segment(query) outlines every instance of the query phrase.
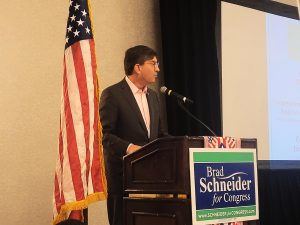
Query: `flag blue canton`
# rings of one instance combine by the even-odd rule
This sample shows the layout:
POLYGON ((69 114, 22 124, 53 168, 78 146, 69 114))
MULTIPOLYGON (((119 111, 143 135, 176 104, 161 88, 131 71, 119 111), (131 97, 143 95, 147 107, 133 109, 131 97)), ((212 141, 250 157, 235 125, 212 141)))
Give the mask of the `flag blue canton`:
POLYGON ((67 24, 65 49, 66 48, 78 41, 88 39, 92 39, 93 37, 90 18, 89 16, 89 12, 88 8, 87 1, 83 0, 72 0, 70 1, 69 12, 69 16, 67 24))

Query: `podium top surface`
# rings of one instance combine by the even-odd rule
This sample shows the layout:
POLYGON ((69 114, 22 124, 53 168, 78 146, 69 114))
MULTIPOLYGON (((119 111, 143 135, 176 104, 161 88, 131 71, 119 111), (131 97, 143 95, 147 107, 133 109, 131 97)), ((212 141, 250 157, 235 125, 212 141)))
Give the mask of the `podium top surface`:
MULTIPOLYGON (((191 147, 196 147, 203 148, 204 146, 204 136, 168 136, 170 137, 159 138, 143 146, 141 149, 146 149, 154 145, 158 145, 165 142, 183 142, 194 145, 191 147)), ((257 146, 257 139, 255 138, 241 138, 241 148, 256 148, 257 146)), ((138 154, 139 151, 134 152, 134 153, 124 156, 124 160, 133 156, 136 154, 138 154)))

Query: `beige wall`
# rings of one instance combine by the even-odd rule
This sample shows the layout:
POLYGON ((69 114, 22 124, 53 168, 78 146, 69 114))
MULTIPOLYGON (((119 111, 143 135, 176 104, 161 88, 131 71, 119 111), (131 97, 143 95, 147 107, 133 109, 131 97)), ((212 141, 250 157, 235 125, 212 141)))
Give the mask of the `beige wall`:
MULTIPOLYGON (((52 217, 52 201, 53 179, 57 152, 60 100, 65 29, 68 12, 68 0, 60 0, 44 1, 38 0, 11 0, 2 2, 0 18, 0 106, 0 148, 1 152, 0 163, 1 168, 0 187, 1 203, 0 216, 2 223, 7 225, 28 224, 42 225, 51 223, 52 217)), ((119 81, 123 76, 122 60, 125 49, 136 44, 146 44, 160 51, 160 37, 158 0, 92 0, 93 17, 95 32, 95 37, 100 79, 100 85, 102 89, 115 82, 119 81)), ((107 224, 105 202, 99 202, 90 206, 89 225, 107 224)))

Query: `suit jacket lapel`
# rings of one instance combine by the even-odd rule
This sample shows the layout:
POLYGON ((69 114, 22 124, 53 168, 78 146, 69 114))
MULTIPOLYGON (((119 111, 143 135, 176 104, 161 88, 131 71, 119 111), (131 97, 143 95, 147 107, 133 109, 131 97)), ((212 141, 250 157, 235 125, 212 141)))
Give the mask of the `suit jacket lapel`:
POLYGON ((150 118, 150 138, 151 140, 151 136, 153 129, 154 114, 153 109, 153 98, 149 95, 151 95, 149 91, 147 95, 146 94, 148 103, 150 118))
POLYGON ((125 79, 124 79, 122 83, 122 87, 125 99, 126 99, 128 103, 131 107, 135 113, 135 114, 137 117, 139 122, 147 134, 148 134, 148 132, 145 123, 138 105, 132 92, 125 79))
POLYGON ((150 118, 150 139, 153 139, 153 136, 155 132, 156 127, 155 126, 155 121, 157 120, 156 116, 157 116, 154 109, 155 109, 155 105, 153 93, 152 95, 150 91, 149 93, 148 91, 147 98, 149 108, 150 118))

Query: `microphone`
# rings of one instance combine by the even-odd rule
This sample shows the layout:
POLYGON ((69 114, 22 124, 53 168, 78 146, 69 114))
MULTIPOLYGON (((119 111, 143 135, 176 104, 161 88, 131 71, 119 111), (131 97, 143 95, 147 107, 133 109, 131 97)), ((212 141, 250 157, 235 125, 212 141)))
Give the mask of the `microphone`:
POLYGON ((169 96, 173 96, 185 103, 187 103, 192 104, 193 102, 194 101, 190 99, 179 94, 172 90, 167 88, 168 87, 163 86, 160 88, 160 92, 169 96))

